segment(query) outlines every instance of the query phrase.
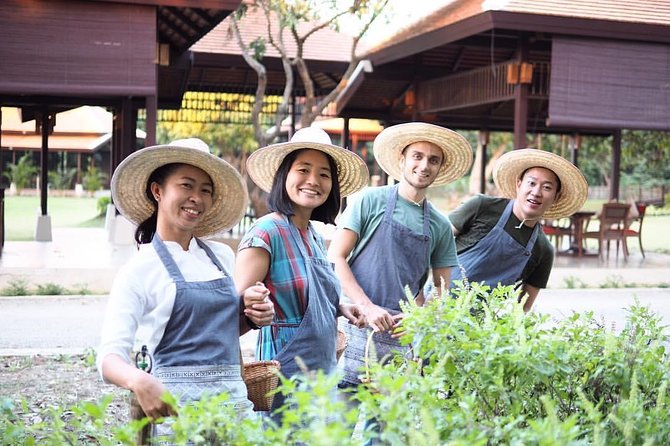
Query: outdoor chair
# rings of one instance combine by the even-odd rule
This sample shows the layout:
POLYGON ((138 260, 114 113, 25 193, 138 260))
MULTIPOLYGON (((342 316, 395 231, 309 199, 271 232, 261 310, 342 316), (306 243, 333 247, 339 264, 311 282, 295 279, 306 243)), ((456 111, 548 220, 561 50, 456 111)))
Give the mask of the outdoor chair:
POLYGON ((557 254, 563 245, 563 236, 571 237, 572 233, 571 222, 569 218, 565 218, 557 220, 546 219, 542 221, 542 227, 543 231, 548 238, 553 238, 557 254))
POLYGON ((640 202, 636 202, 635 205, 638 212, 638 216, 627 223, 629 223, 624 232, 625 234, 624 242, 627 251, 627 239, 630 237, 634 237, 638 238, 639 245, 642 256, 645 257, 645 255, 642 244, 642 225, 644 218, 646 210, 646 204, 640 202))
MULTIPOLYGON (((603 252, 603 245, 607 242, 607 255, 609 258, 609 253, 610 241, 616 241, 617 245, 617 254, 620 244, 622 247, 625 259, 629 255, 626 242, 626 229, 629 227, 627 218, 630 204, 626 203, 609 202, 603 204, 602 209, 598 215, 599 227, 597 231, 586 231, 583 235, 584 240, 591 238, 598 240, 598 253, 602 258, 603 252)), ((587 229, 590 222, 587 225, 587 229)))

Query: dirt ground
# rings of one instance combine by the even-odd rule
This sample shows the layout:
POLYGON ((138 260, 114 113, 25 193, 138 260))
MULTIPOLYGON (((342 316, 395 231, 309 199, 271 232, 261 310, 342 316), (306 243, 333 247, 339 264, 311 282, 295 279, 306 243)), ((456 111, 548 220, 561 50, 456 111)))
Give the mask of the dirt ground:
POLYGON ((0 400, 8 398, 16 403, 23 399, 27 402, 27 413, 22 413, 21 405, 17 404, 15 413, 27 423, 40 421, 44 410, 56 406, 67 408, 84 401, 97 402, 105 395, 112 394, 114 398, 108 409, 108 423, 123 424, 128 421, 128 392, 115 386, 104 384, 95 368, 92 355, 70 356, 41 356, 12 356, 0 357, 0 400))

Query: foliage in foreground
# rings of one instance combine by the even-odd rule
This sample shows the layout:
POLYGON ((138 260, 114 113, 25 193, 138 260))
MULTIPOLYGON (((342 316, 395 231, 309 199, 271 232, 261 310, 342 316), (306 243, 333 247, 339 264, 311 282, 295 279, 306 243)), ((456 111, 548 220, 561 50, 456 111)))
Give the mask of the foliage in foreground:
MULTIPOLYGON (((408 306, 405 322, 407 343, 412 339, 418 361, 395 358, 386 365, 373 364, 368 368, 373 381, 349 395, 360 403, 357 410, 347 411, 342 400, 331 398, 338 377, 317 375, 304 382, 284 381, 283 386, 292 395, 280 426, 268 420, 238 420, 225 404, 226 394, 181 408, 174 425, 177 443, 242 445, 267 444, 354 445, 378 434, 386 445, 420 444, 469 445, 509 444, 626 445, 670 444, 670 412, 667 407, 669 369, 666 348, 668 338, 659 316, 638 305, 631 306, 625 328, 617 334, 587 313, 552 322, 545 314, 524 314, 511 287, 493 289, 473 284, 471 289, 457 291, 458 299, 444 298, 431 301, 423 308, 408 306), (374 419, 383 427, 379 434, 367 430, 353 434, 358 417, 374 419)), ((5 401, 0 404, 0 444, 132 444, 133 432, 140 424, 110 428, 104 426, 107 399, 96 405, 88 403, 70 409, 52 408, 38 424, 22 421, 20 403, 5 401)))

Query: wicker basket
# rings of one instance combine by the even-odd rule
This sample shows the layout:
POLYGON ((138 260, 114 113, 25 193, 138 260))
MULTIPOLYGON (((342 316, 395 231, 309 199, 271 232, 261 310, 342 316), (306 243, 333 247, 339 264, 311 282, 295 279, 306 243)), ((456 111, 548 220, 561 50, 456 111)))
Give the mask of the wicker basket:
POLYGON ((344 352, 347 346, 348 342, 348 337, 343 331, 339 330, 337 331, 336 352, 336 359, 338 362, 340 358, 344 352))
POLYGON ((260 361, 245 363, 243 378, 247 387, 248 399, 254 404, 254 411, 267 411, 271 410, 274 394, 273 392, 277 386, 279 377, 278 373, 281 367, 279 362, 274 360, 268 361, 260 361))

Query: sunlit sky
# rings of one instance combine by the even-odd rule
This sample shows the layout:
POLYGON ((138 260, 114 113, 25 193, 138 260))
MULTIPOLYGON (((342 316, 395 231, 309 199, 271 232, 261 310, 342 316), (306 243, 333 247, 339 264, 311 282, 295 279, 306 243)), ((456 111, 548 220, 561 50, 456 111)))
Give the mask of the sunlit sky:
POLYGON ((429 14, 440 7, 452 2, 454 0, 390 0, 385 12, 388 19, 379 18, 367 32, 364 40, 370 45, 375 43, 387 36, 394 34, 408 25, 429 14))

